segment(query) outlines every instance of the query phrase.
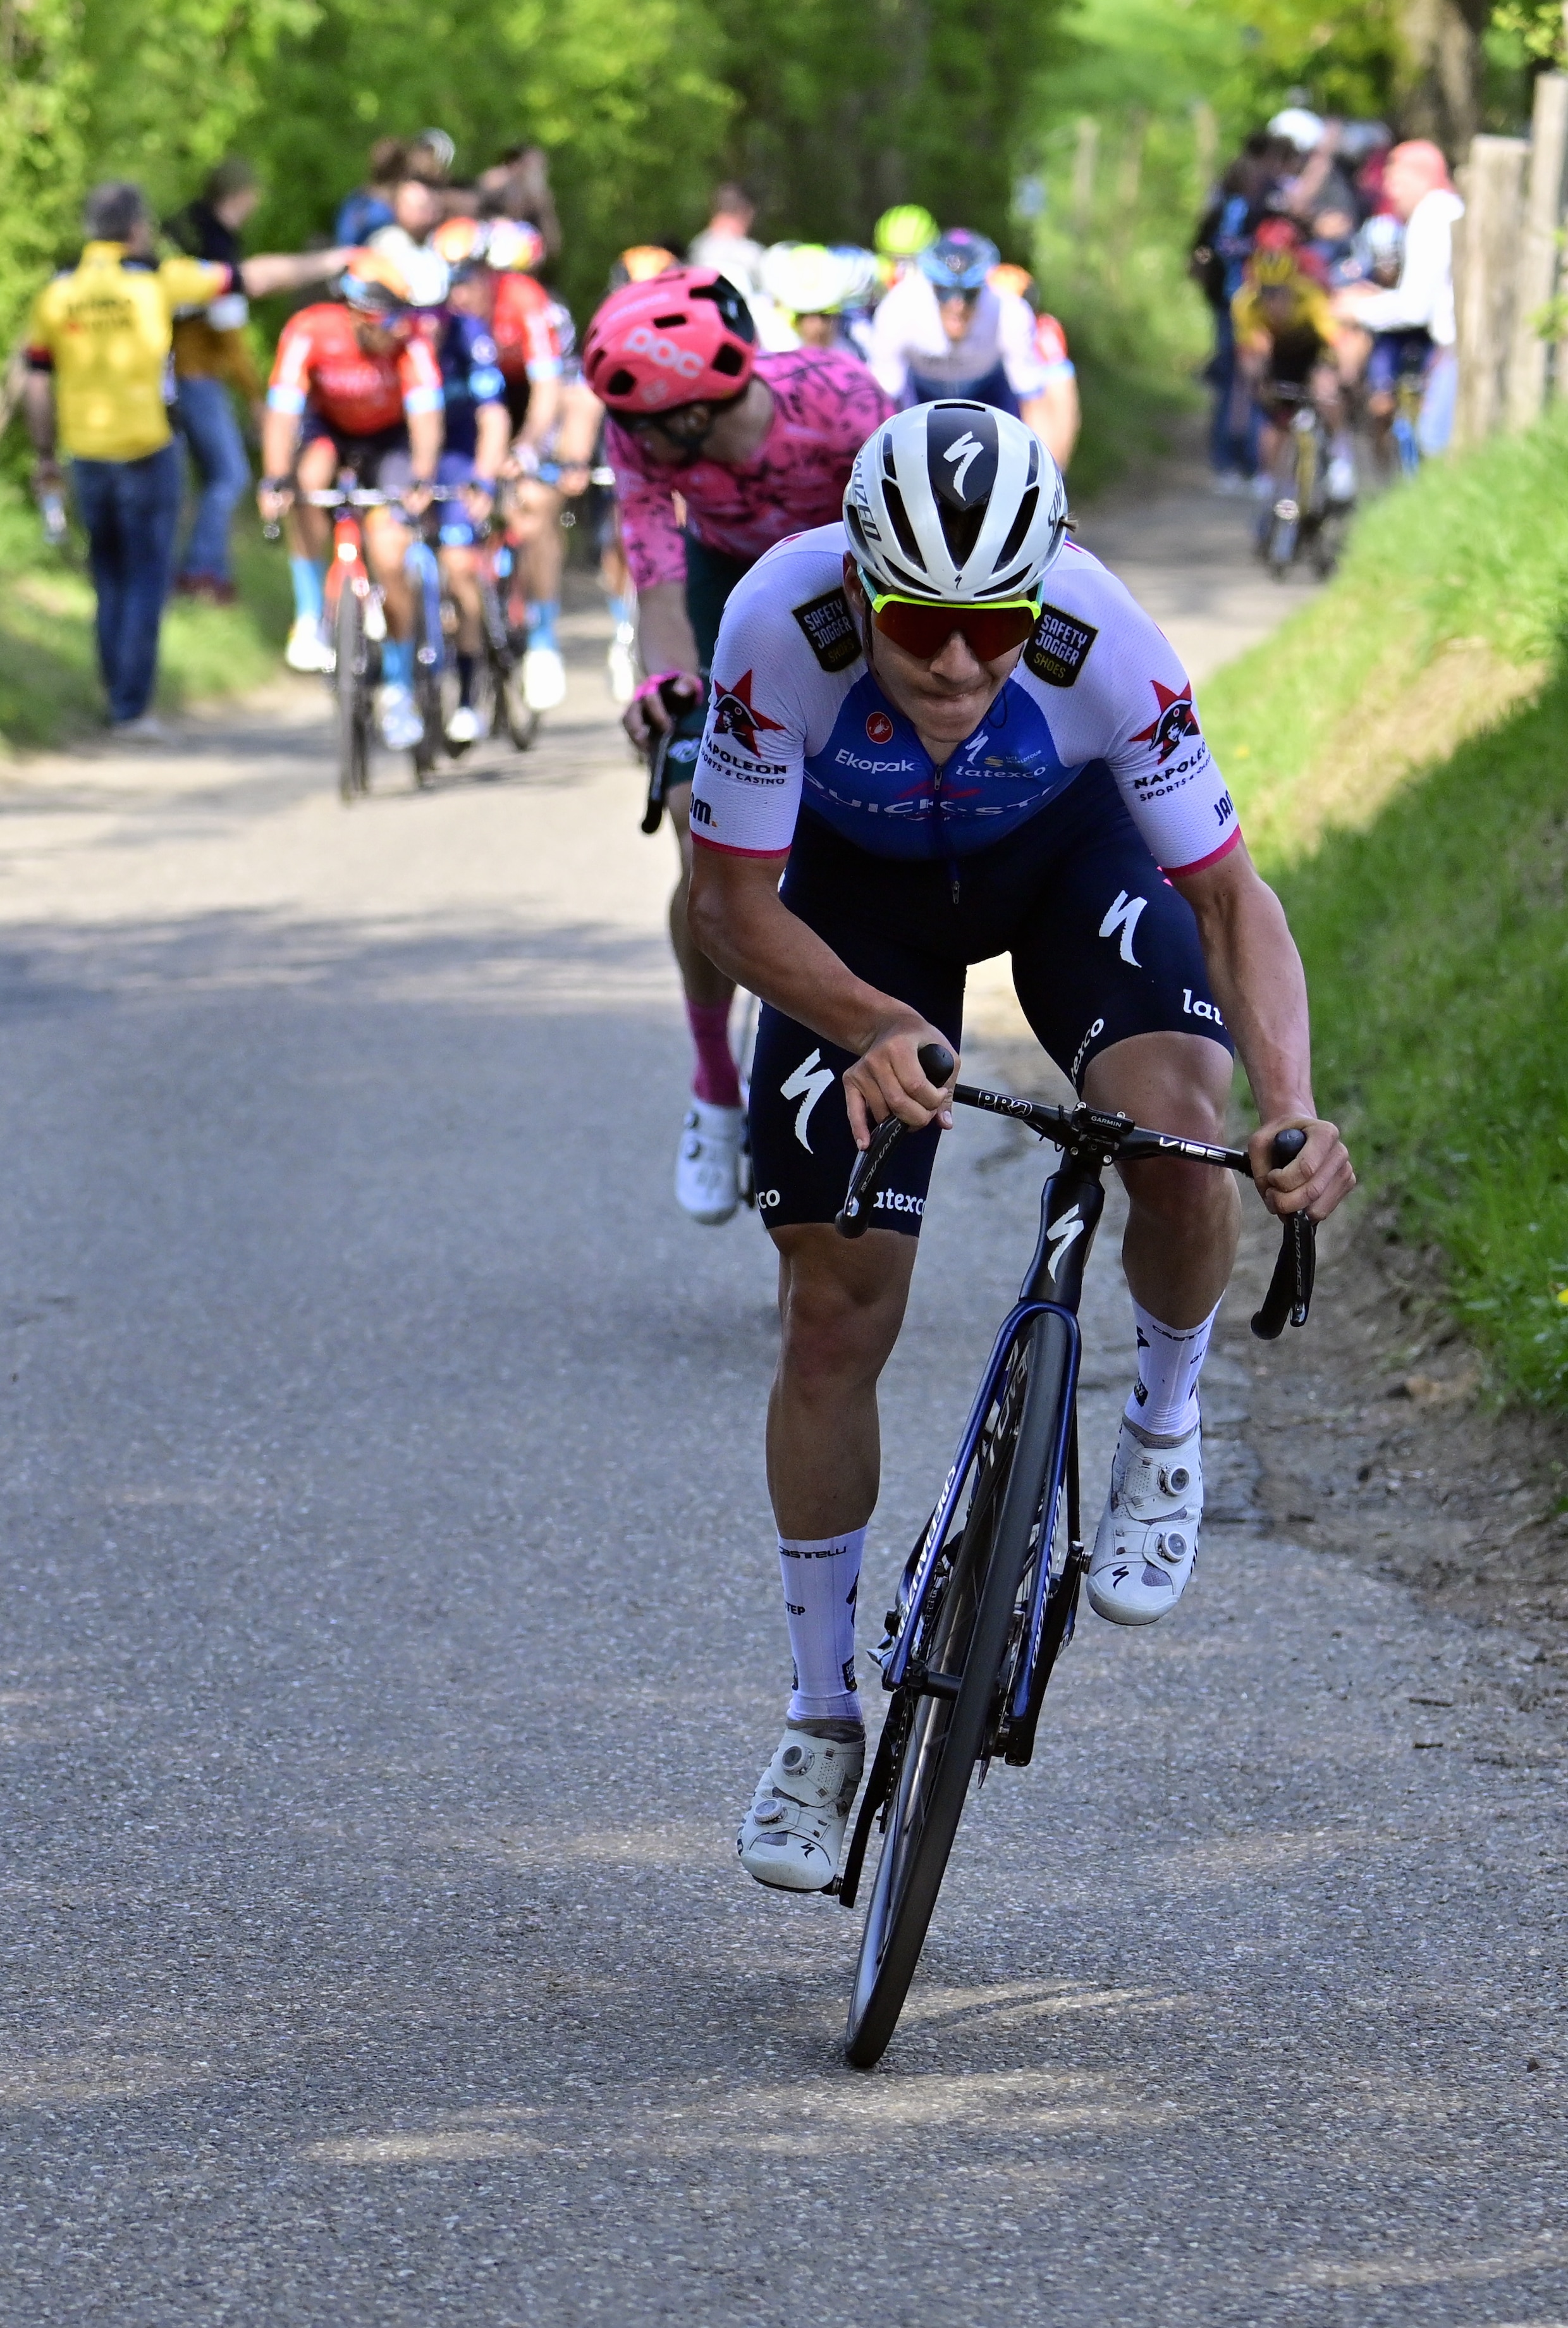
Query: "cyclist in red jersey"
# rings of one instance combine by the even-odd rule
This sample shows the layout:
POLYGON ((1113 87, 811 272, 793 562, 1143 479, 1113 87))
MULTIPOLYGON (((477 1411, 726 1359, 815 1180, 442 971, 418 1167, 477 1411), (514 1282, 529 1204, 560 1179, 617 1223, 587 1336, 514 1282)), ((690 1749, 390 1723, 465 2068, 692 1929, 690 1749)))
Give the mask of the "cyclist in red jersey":
MULTIPOLYGON (((417 332, 406 281, 387 258, 368 251, 357 255, 339 282, 343 303, 313 305, 291 317, 280 337, 261 434, 264 474, 257 498, 264 521, 286 520, 296 612, 287 660, 295 668, 331 668, 330 652, 320 643, 325 560, 331 537, 327 512, 296 502, 294 494, 330 489, 341 467, 352 468, 361 486, 397 493, 410 516, 423 511, 435 476, 443 435, 443 397, 439 362, 428 340, 417 332)), ((400 512, 390 506, 366 511, 367 559, 384 597, 387 633, 382 653, 384 681, 378 706, 383 737, 390 749, 412 749, 422 730, 413 698, 413 605, 404 567, 408 538, 400 512)))
MULTIPOLYGON (((639 647, 647 677, 625 714, 628 732, 641 749, 671 723, 665 693, 691 707, 675 724, 666 760, 666 797, 681 850, 681 872, 670 906, 671 937, 682 976, 697 1065, 677 1163, 676 1197, 690 1217, 708 1225, 730 1218, 738 1205, 744 1112, 726 1028, 734 985, 694 943, 687 924, 690 791, 719 620, 731 590, 761 554, 789 535, 836 519, 856 452, 891 407, 862 363, 838 351, 807 349, 758 355, 750 308, 733 285, 712 268, 686 268, 619 289, 599 308, 583 345, 584 379, 610 411, 604 447, 616 475, 625 551, 639 594, 639 647)), ((816 651, 825 658, 842 651, 824 628, 816 651)), ((817 611, 803 606, 800 619, 809 626, 817 611)))

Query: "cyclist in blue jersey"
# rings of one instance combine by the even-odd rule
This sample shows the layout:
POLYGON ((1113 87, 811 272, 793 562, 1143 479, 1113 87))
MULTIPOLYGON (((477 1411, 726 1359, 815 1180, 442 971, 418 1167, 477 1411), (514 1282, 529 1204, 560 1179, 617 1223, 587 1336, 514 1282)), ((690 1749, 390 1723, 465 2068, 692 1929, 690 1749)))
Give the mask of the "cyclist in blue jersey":
MULTIPOLYGON (((1238 1051, 1263 1120, 1249 1146, 1257 1183, 1271 1209, 1324 1216, 1354 1185, 1345 1145, 1312 1103, 1305 980, 1279 903, 1253 868, 1179 661, 1157 627, 1097 560, 1067 541, 1061 478, 1036 437, 1013 416, 956 399, 917 407, 883 424, 860 449, 838 523, 796 535, 765 554, 730 594, 714 655, 712 697, 692 793, 690 926, 707 956, 763 999, 750 1090, 758 1206, 779 1250, 782 1348, 768 1421, 768 1461, 795 1676, 784 1734, 742 1824, 738 1846, 749 1873, 780 1889, 821 1890, 832 1880, 863 1754, 854 1616, 862 1552, 878 1488, 877 1379, 900 1330, 940 1129, 951 1124, 951 1089, 927 1082, 920 1046, 959 1053, 966 965, 1009 952, 1020 1000, 1039 1038, 1092 1106, 1218 1143, 1238 1051), (845 1244, 832 1228, 856 1150, 889 1112, 908 1124, 862 1240, 845 1244), (1296 1161, 1273 1169, 1272 1140, 1289 1124, 1307 1133, 1296 1161)), ((1090 1605, 1113 1622, 1144 1625, 1171 1610, 1190 1578, 1203 1502, 1198 1381, 1237 1244, 1238 1202, 1227 1175, 1163 1159, 1127 1166, 1126 1265, 1138 1356, 1087 1578, 1090 1605)))
POLYGON ((474 555, 475 532, 491 514, 499 478, 509 456, 511 433, 504 379, 487 317, 489 286, 483 280, 486 229, 479 221, 454 218, 440 229, 440 249, 451 270, 446 307, 438 327, 437 348, 445 399, 445 438, 437 474, 437 485, 463 488, 462 499, 442 505, 439 552, 446 580, 460 612, 456 650, 460 702, 447 723, 447 737, 454 746, 473 743, 481 732, 472 700, 474 678, 483 650, 482 605, 474 555))
POLYGON ((872 320, 867 361, 882 389, 902 406, 952 397, 983 402, 1020 417, 1038 434, 1059 468, 1066 465, 1077 434, 1077 398, 1061 395, 1061 361, 1041 349, 1031 307, 1018 291, 996 281, 1001 258, 994 242, 966 229, 952 229, 919 254, 911 268, 886 292, 872 320))

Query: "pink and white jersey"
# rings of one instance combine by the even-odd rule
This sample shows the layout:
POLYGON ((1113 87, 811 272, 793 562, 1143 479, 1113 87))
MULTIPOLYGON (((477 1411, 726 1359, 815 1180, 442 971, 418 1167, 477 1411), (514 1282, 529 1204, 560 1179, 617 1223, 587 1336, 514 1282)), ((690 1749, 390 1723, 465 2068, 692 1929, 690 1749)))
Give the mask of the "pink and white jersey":
POLYGON ((786 537, 837 519, 854 454, 892 408, 863 364, 838 351, 801 350, 759 355, 755 371, 773 393, 774 413, 767 437, 751 461, 733 465, 702 459, 683 467, 664 466, 645 456, 634 436, 608 421, 605 449, 615 473, 623 540, 633 579, 639 589, 686 578, 685 543, 674 501, 677 493, 685 505, 686 528, 705 546, 735 559, 752 561, 786 537))
POLYGON ((1168 872, 1190 873, 1227 854, 1241 838, 1236 811, 1200 728, 1190 681, 1166 638, 1118 580, 1089 553, 1069 542, 1042 583, 1046 602, 1032 638, 980 725, 939 769, 869 670, 842 585, 846 537, 837 523, 784 542, 760 560, 729 596, 715 651, 710 706, 694 784, 691 825, 695 840, 739 853, 770 857, 789 852, 802 804, 858 846, 877 856, 904 859, 959 857, 1006 838, 1096 763, 1106 764, 1146 846, 1168 872))

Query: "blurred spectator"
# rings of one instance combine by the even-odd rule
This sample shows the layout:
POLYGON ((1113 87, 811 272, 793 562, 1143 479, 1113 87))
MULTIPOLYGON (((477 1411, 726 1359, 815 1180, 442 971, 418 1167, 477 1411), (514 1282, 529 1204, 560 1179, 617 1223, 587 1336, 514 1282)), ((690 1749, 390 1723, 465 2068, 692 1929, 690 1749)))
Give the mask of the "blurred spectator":
POLYGON ((479 184, 485 216, 502 217, 534 225, 543 237, 546 257, 558 257, 563 243, 559 221, 549 183, 547 156, 538 145, 525 143, 509 146, 491 166, 480 174, 479 184))
POLYGON ((1190 271, 1210 307, 1216 344, 1206 375, 1213 393, 1209 453, 1217 492, 1244 492, 1257 465, 1258 421, 1255 407, 1238 370, 1231 304, 1241 284, 1253 237, 1274 183, 1275 144, 1267 132, 1255 133, 1227 171, 1200 222, 1190 258, 1190 271))
POLYGON ((78 266, 57 276, 35 302, 27 340, 26 418, 37 460, 34 483, 41 494, 60 483, 55 441, 69 458, 79 515, 87 531, 97 600, 96 637, 112 728, 124 736, 158 741, 163 733, 148 710, 155 683, 158 640, 180 506, 182 463, 172 434, 165 392, 176 311, 205 310, 235 288, 252 296, 302 286, 340 270, 347 254, 340 250, 296 256, 267 255, 232 264, 181 256, 156 262, 152 221, 139 186, 114 181, 91 189, 85 210, 86 244, 78 266))
POLYGON ((688 265, 714 269, 735 285, 750 303, 765 298, 762 276, 765 253, 762 246, 751 238, 751 230, 755 216, 755 204, 742 187, 732 182, 721 184, 715 191, 709 223, 689 246, 686 256, 688 265))
MULTIPOLYGON (((234 598, 229 538, 233 510, 250 484, 250 470, 230 391, 257 408, 263 393, 245 330, 249 306, 242 290, 231 288, 208 305, 179 309, 174 323, 175 414, 200 480, 195 513, 173 587, 179 592, 228 604, 234 598)), ((166 235, 186 256, 238 269, 241 261, 240 231, 261 198, 255 173, 246 161, 229 158, 210 173, 201 196, 164 223, 166 235)))
POLYGON ((385 137, 377 141, 370 149, 368 183, 350 193, 340 208, 334 229, 335 241, 341 246, 367 244, 372 233, 394 221, 393 192, 407 168, 407 149, 402 138, 385 137))
POLYGON ((1391 290, 1352 285, 1339 293, 1336 305, 1339 316, 1370 334, 1427 333, 1433 350, 1415 433, 1422 453, 1429 457, 1446 449, 1451 434, 1457 383, 1455 310, 1452 275, 1452 229, 1465 206, 1453 186, 1442 149, 1427 140, 1409 140, 1392 148, 1384 171, 1384 192, 1390 209, 1406 226, 1399 281, 1391 290))
POLYGON ((368 245, 392 259, 407 279, 416 305, 435 307, 444 299, 451 274, 446 262, 430 239, 443 217, 443 204, 435 183, 424 174, 415 174, 408 160, 392 194, 392 221, 371 233, 368 245))

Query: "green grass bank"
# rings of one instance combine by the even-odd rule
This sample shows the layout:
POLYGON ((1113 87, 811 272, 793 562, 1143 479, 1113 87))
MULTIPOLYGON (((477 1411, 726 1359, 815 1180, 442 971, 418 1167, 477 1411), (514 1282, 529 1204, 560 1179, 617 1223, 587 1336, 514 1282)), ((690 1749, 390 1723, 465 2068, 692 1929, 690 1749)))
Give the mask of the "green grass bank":
MULTIPOLYGON (((55 747, 102 728, 106 712, 97 674, 92 630, 93 596, 85 566, 85 545, 77 532, 63 554, 45 543, 36 509, 22 483, 12 478, 0 478, 0 752, 55 747)), ((242 691, 275 674, 291 605, 286 563, 281 547, 263 542, 257 524, 243 514, 236 529, 236 564, 241 600, 228 609, 173 600, 163 628, 158 705, 172 711, 201 698, 242 691)))
POLYGON ((1568 1407, 1568 422, 1560 416, 1525 437, 1499 441, 1392 492, 1362 518, 1339 576, 1274 638, 1218 674, 1204 692, 1205 719, 1262 867, 1282 893, 1306 960, 1313 1002, 1318 1103, 1351 1131, 1364 1181, 1396 1202, 1404 1234, 1443 1248, 1452 1305, 1489 1358, 1498 1394, 1545 1406, 1568 1407))

